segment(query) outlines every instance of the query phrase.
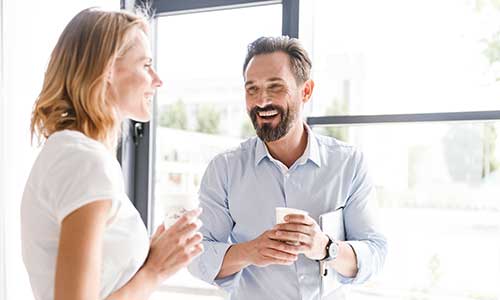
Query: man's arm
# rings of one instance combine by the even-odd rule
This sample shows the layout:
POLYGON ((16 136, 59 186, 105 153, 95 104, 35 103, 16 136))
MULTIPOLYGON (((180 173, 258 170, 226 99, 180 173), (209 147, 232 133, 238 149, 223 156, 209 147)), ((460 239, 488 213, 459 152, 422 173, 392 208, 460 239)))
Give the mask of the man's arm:
POLYGON ((344 221, 346 232, 346 243, 351 247, 355 254, 358 269, 354 278, 339 278, 342 283, 363 283, 381 270, 384 263, 387 252, 387 240, 381 231, 378 221, 375 192, 375 188, 367 167, 366 162, 361 152, 356 151, 353 156, 353 165, 354 173, 350 184, 348 196, 343 212, 344 221))
POLYGON ((274 230, 269 230, 260 235, 259 237, 251 241, 232 245, 226 253, 221 267, 216 279, 220 279, 234 274, 240 271, 250 265, 255 265, 260 267, 264 267, 272 264, 289 265, 296 261, 298 257, 298 254, 304 251, 304 246, 296 246, 287 244, 281 241, 271 239, 274 233, 274 230))

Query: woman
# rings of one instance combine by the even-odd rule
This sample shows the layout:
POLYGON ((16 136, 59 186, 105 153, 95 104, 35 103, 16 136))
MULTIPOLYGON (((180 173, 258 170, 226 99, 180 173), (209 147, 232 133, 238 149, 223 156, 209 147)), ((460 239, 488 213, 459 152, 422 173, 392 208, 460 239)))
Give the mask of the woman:
POLYGON ((115 146, 118 140, 122 121, 126 118, 142 121, 150 120, 150 104, 155 91, 162 83, 152 66, 147 20, 140 16, 125 12, 107 12, 92 8, 82 11, 71 20, 61 35, 52 55, 46 72, 42 90, 34 106, 31 124, 31 133, 46 141, 33 167, 24 191, 21 210, 23 260, 27 269, 36 300, 63 299, 147 299, 159 284, 187 264, 202 251, 198 220, 199 210, 188 212, 167 231, 161 225, 150 240, 138 213, 125 194, 120 167, 115 158, 115 146))

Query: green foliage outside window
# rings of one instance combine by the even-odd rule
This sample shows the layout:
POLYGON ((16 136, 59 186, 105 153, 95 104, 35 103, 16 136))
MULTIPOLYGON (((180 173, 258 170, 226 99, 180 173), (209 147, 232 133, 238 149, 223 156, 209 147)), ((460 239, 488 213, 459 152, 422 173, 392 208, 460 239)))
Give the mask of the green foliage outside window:
POLYGON ((177 129, 186 130, 187 128, 187 118, 186 107, 182 99, 180 99, 173 104, 168 105, 164 106, 160 112, 159 117, 159 126, 177 129))
POLYGON ((219 127, 221 116, 220 112, 216 109, 215 109, 213 105, 207 104, 201 104, 198 108, 196 115, 197 121, 197 127, 196 131, 204 133, 213 134, 217 134, 220 132, 219 127))

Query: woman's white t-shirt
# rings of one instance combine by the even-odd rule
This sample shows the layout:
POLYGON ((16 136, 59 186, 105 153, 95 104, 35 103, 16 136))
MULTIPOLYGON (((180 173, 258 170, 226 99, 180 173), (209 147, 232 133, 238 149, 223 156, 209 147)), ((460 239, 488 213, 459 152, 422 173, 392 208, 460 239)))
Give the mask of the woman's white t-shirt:
POLYGON ((120 166, 117 160, 105 146, 77 131, 64 130, 51 135, 45 143, 32 169, 24 191, 21 207, 21 227, 23 260, 28 272, 34 296, 38 300, 54 300, 55 272, 61 222, 69 214, 88 203, 98 200, 111 200, 112 204, 107 225, 104 233, 101 272, 100 298, 104 299, 129 281, 142 265, 147 257, 149 249, 149 240, 147 231, 137 211, 126 195, 120 166))

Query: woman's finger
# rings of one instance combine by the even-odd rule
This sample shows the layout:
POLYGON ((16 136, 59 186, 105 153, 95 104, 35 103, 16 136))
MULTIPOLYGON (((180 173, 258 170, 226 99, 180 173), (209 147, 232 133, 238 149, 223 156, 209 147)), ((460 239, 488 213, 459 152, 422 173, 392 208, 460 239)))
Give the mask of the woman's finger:
POLYGON ((188 211, 171 226, 171 228, 173 228, 178 229, 183 227, 187 224, 191 223, 201 214, 202 210, 201 208, 196 208, 196 209, 188 211))
POLYGON ((192 236, 193 232, 198 230, 202 227, 202 223, 201 220, 197 219, 196 219, 191 223, 187 224, 183 227, 178 229, 177 232, 179 235, 184 236, 192 236))
POLYGON ((192 253, 191 251, 192 258, 194 258, 199 255, 204 251, 204 247, 202 243, 195 245, 193 248, 192 253))
POLYGON ((162 225, 158 226, 155 232, 150 239, 151 241, 152 242, 157 240, 158 238, 165 230, 164 224, 160 224, 162 225))
POLYGON ((197 232, 199 233, 196 233, 191 237, 186 240, 185 247, 190 248, 195 246, 201 242, 203 237, 201 233, 197 232))

